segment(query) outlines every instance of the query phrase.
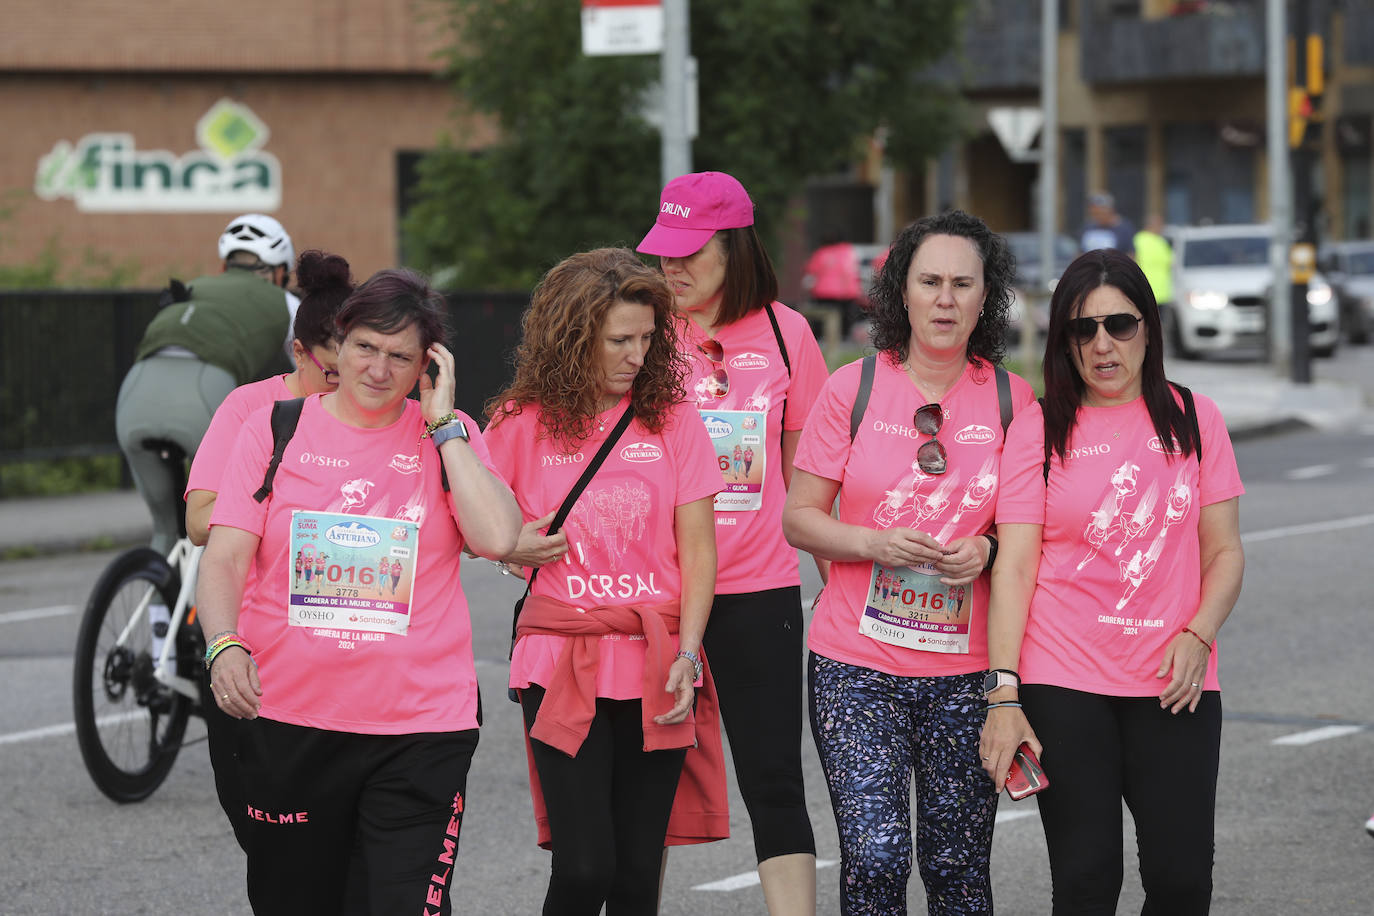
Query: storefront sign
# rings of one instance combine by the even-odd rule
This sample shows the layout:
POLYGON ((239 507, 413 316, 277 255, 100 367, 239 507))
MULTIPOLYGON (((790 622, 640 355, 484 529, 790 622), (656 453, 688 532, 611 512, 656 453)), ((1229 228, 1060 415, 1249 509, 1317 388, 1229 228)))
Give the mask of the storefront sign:
POLYGON ((113 132, 89 133, 73 143, 62 139, 38 163, 35 181, 35 193, 44 200, 71 199, 82 212, 270 212, 280 208, 282 183, 280 162, 271 154, 262 150, 271 132, 247 106, 222 98, 196 124, 196 137, 200 149, 178 155, 166 150, 138 150, 132 134, 113 132))

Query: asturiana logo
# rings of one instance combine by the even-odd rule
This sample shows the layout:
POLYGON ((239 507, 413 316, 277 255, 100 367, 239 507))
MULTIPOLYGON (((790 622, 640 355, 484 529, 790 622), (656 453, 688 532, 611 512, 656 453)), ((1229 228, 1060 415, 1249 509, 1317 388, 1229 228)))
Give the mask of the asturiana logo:
MULTIPOLYGON (((1166 454, 1161 438, 1157 435, 1148 439, 1147 446, 1152 450, 1162 454, 1166 454)), ((1180 451, 1179 445, 1175 441, 1175 453, 1180 451)))
POLYGON ((659 446, 651 443, 637 442, 624 446, 620 451, 621 458, 629 462, 642 463, 653 462, 661 459, 663 454, 659 446))
POLYGON ((732 423, 716 415, 703 415, 703 421, 709 436, 713 439, 718 439, 727 437, 735 431, 732 423))
POLYGON ((963 444, 985 444, 993 442, 995 438, 994 432, 991 428, 977 424, 971 424, 955 434, 954 441, 963 444))
POLYGON ((767 369, 770 365, 768 358, 762 354, 750 352, 745 352, 732 357, 729 362, 730 367, 739 370, 756 370, 767 369))
POLYGON ((378 544, 382 539, 377 531, 356 521, 352 521, 346 525, 337 524, 330 527, 325 534, 326 540, 341 547, 355 549, 372 547, 378 544))

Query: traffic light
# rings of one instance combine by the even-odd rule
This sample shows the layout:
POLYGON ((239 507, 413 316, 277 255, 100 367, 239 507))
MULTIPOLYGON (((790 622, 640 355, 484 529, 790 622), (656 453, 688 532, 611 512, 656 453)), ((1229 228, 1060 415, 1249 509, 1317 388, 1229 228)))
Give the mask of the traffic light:
POLYGON ((1288 112, 1289 141, 1290 147, 1295 148, 1302 146, 1307 135, 1308 122, 1313 112, 1311 96, 1304 89, 1290 88, 1288 112))

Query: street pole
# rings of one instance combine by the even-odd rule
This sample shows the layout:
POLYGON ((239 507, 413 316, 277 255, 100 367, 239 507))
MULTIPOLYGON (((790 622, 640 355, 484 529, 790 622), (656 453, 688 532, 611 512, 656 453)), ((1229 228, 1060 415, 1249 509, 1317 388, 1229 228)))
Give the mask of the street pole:
POLYGON ((688 0, 663 0, 664 20, 664 42, 661 54, 661 81, 664 95, 663 118, 661 129, 661 184, 665 185, 672 179, 692 171, 692 151, 688 128, 687 105, 687 61, 690 45, 688 0))
MULTIPOLYGON (((1293 206, 1296 242, 1309 245, 1315 251, 1317 240, 1317 207, 1312 185, 1313 156, 1305 136, 1298 139, 1291 152, 1293 192, 1293 206)), ((1291 380, 1297 384, 1310 384, 1312 380, 1309 321, 1307 297, 1309 272, 1298 273, 1294 271, 1290 288, 1291 380)), ((1302 80, 1306 89, 1308 17, 1308 0, 1296 0, 1293 6, 1292 31, 1294 47, 1294 81, 1302 80)))
POLYGON ((1050 296, 1048 284, 1055 274, 1054 240, 1056 233, 1056 220, 1058 188, 1057 149, 1058 5, 1057 0, 1041 0, 1041 51, 1040 104, 1043 117, 1040 143, 1038 220, 1042 283, 1024 310, 1022 322, 1022 372, 1032 373, 1038 339, 1037 325, 1033 313, 1033 307, 1050 296))
POLYGON ((1268 183, 1270 221, 1274 230, 1270 253, 1272 283, 1267 324, 1269 356, 1276 375, 1288 376, 1291 356, 1290 316, 1289 297, 1281 293, 1289 288, 1289 251, 1292 234, 1292 209, 1287 117, 1286 36, 1286 0, 1266 0, 1266 42, 1267 48, 1266 81, 1268 183))

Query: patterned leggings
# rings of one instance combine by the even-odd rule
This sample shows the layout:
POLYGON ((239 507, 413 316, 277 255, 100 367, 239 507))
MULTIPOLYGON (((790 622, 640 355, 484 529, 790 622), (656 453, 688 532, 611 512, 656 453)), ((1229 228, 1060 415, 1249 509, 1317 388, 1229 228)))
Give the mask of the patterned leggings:
POLYGON ((981 673, 934 677, 902 677, 850 665, 809 653, 810 723, 831 796, 842 851, 842 914, 906 914, 906 887, 912 870, 911 786, 914 778, 917 812, 916 849, 930 914, 992 913, 990 854, 997 800, 992 783, 982 768, 977 749, 984 715, 981 673))

